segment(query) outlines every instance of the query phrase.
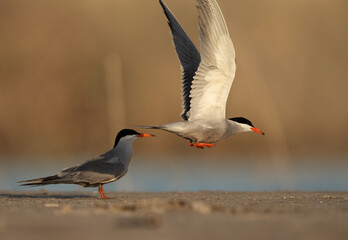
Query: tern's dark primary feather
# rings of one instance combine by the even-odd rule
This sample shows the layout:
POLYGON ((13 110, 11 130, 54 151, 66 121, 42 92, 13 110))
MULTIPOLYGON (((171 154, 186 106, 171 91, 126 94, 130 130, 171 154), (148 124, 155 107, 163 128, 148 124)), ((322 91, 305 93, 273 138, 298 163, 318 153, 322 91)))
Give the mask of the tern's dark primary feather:
POLYGON ((192 82, 199 65, 201 61, 200 53, 180 25, 174 16, 164 3, 160 0, 160 3, 168 20, 168 24, 171 30, 171 33, 177 54, 181 64, 182 68, 182 87, 183 107, 183 111, 180 117, 184 120, 189 120, 187 114, 191 108, 190 103, 191 99, 190 94, 192 87, 192 82))

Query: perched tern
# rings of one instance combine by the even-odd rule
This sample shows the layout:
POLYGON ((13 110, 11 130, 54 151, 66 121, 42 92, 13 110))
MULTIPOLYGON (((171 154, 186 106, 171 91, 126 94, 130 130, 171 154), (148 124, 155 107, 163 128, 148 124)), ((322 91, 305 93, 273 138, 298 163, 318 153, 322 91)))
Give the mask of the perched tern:
POLYGON ((103 185, 118 180, 127 173, 128 168, 132 155, 132 145, 135 140, 140 137, 151 137, 155 135, 140 133, 130 129, 123 129, 118 133, 114 144, 114 148, 98 157, 75 166, 63 169, 56 175, 40 178, 22 181, 18 182, 24 185, 30 185, 35 186, 51 184, 78 184, 84 187, 98 187, 98 189, 102 199, 107 199, 103 190, 103 185))
POLYGON ((183 111, 181 114, 182 121, 162 125, 152 126, 141 126, 144 128, 159 129, 174 133, 186 139, 190 140, 190 146, 194 146, 199 148, 212 147, 214 143, 222 139, 238 133, 252 131, 264 135, 264 133, 253 125, 250 121, 245 118, 241 117, 230 118, 226 119, 225 112, 227 100, 233 80, 234 80, 236 68, 234 47, 231 39, 223 16, 218 4, 215 0, 197 0, 198 4, 199 40, 200 38, 201 55, 166 5, 160 0, 161 5, 167 18, 177 55, 181 64, 182 74, 182 87, 183 111))

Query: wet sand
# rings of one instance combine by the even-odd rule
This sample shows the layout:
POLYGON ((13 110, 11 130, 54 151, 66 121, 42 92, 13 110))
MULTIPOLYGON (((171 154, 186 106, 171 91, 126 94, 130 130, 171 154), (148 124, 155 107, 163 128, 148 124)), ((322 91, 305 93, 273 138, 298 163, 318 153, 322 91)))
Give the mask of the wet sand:
POLYGON ((0 239, 8 240, 13 239, 122 239, 237 239, 348 239, 348 192, 210 192, 200 192, 141 193, 105 193, 114 199, 101 200, 97 194, 89 194, 53 192, 0 192, 0 239))

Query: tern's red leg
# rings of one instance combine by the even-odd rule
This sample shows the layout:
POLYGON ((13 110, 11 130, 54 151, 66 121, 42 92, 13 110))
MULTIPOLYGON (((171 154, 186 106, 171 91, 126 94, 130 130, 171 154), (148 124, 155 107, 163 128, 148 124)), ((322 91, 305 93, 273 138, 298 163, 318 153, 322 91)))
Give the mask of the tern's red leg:
POLYGON ((105 196, 103 188, 103 185, 99 185, 98 188, 100 194, 102 199, 107 199, 109 198, 105 196))
POLYGON ((199 148, 204 149, 204 147, 212 147, 215 145, 208 143, 202 143, 196 142, 194 145, 191 141, 189 145, 192 146, 199 148))

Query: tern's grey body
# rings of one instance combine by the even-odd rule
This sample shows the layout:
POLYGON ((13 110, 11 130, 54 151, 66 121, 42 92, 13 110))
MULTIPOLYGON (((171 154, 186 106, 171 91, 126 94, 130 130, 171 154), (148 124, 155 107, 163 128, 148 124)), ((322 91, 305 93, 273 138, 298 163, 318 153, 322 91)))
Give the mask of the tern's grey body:
POLYGON ((190 145, 198 147, 210 147, 214 143, 222 139, 241 132, 254 131, 263 134, 260 130, 254 127, 250 121, 242 117, 226 119, 225 112, 227 100, 235 75, 236 68, 234 47, 221 11, 215 0, 197 0, 200 45, 201 54, 197 49, 180 25, 174 16, 162 1, 160 0, 161 5, 167 18, 176 51, 181 64, 182 72, 182 85, 183 111, 181 115, 182 121, 168 124, 153 126, 148 126, 144 128, 160 129, 172 132, 182 137, 190 140, 190 145))
POLYGON ((147 134, 142 134, 130 129, 124 129, 119 132, 116 138, 114 148, 98 157, 78 165, 61 170, 57 175, 29 180, 21 181, 22 185, 31 185, 35 186, 39 185, 56 184, 77 184, 86 187, 98 187, 102 198, 106 198, 103 191, 102 185, 111 182, 116 181, 127 173, 129 164, 132 156, 132 143, 139 137, 148 137, 153 135, 147 134))

